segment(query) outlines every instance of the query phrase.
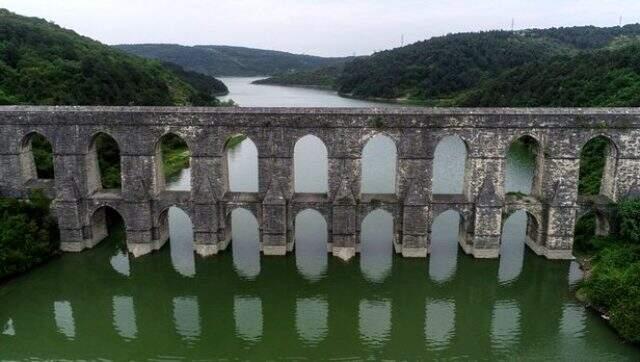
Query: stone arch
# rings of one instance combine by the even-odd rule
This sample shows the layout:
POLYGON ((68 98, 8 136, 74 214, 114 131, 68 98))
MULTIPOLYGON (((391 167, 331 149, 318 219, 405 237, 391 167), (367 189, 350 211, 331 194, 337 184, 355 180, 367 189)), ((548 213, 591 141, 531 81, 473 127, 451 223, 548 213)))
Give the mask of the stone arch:
POLYGON ((231 240, 231 249, 235 268, 240 275, 246 278, 252 279, 258 276, 260 272, 260 252, 262 248, 260 225, 258 219, 252 211, 243 207, 235 207, 228 211, 225 217, 226 228, 225 229, 227 240, 231 240), (246 237, 248 240, 239 240, 246 237))
MULTIPOLYGON (((164 166, 164 154, 163 145, 166 140, 175 144, 172 146, 180 146, 180 143, 184 145, 189 155, 189 159, 188 163, 190 168, 192 153, 192 149, 187 139, 174 132, 168 132, 159 137, 154 147, 155 156, 154 160, 156 183, 157 190, 162 191, 166 189, 167 175, 166 177, 164 166)), ((192 181, 190 175, 188 185, 185 185, 183 192, 191 189, 192 181)))
POLYGON ((398 153, 398 146, 396 141, 390 136, 382 132, 368 139, 362 150, 362 165, 361 192, 366 193, 389 194, 397 194, 398 182, 397 183, 398 153), (374 163, 374 160, 379 161, 382 165, 374 163))
POLYGON ((232 192, 259 192, 259 150, 257 145, 250 137, 243 133, 238 133, 227 137, 224 146, 224 158, 223 156, 224 171, 226 175, 225 180, 226 190, 232 192), (246 178, 243 182, 239 180, 246 178), (255 179, 252 175, 255 174, 255 179))
POLYGON ((189 220, 190 224, 191 222, 192 233, 194 228, 193 221, 193 217, 189 209, 177 204, 173 204, 163 208, 158 214, 156 220, 156 228, 157 228, 154 232, 154 240, 158 240, 163 244, 170 239, 170 235, 169 216, 170 209, 175 208, 179 210, 186 215, 189 220))
POLYGON ((462 243, 462 242, 466 236, 467 231, 465 225, 466 225, 467 217, 463 211, 456 208, 451 207, 440 211, 434 214, 432 219, 431 224, 428 230, 432 233, 435 224, 441 220, 441 217, 445 217, 446 215, 450 215, 454 214, 458 216, 458 243, 462 243))
POLYGON ((327 193, 329 184, 328 179, 328 151, 324 142, 318 137, 314 135, 308 134, 297 140, 294 146, 294 188, 295 192, 308 193, 327 193), (298 152, 305 152, 309 153, 305 157, 307 162, 303 162, 298 152))
POLYGON ((450 208, 437 214, 429 227, 430 241, 429 275, 431 279, 437 283, 443 283, 448 281, 454 276, 457 266, 457 261, 459 253, 459 245, 462 244, 466 235, 465 220, 464 216, 460 211, 450 208), (454 229, 457 223, 457 230, 454 229))
POLYGON ((501 231, 501 236, 500 240, 501 244, 504 236, 504 227, 508 220, 518 211, 523 211, 527 217, 525 233, 525 244, 531 248, 537 254, 541 254, 541 250, 546 246, 543 236, 544 236, 542 221, 542 215, 526 207, 518 206, 512 208, 505 212, 502 218, 501 231))
POLYGON ((580 195, 602 195, 608 197, 611 201, 616 201, 615 187, 617 174, 617 166, 619 149, 611 136, 601 133, 593 136, 586 140, 580 147, 580 156, 579 191, 580 195), (584 166, 582 160, 585 151, 592 142, 596 142, 595 146, 598 148, 597 142, 601 142, 603 146, 604 165, 602 167, 602 173, 599 178, 600 185, 599 190, 590 190, 590 186, 591 182, 587 182, 590 174, 592 179, 596 175, 588 171, 584 166))
POLYGON ((328 243, 329 227, 329 223, 326 217, 321 211, 316 208, 312 207, 307 207, 297 212, 294 219, 294 230, 295 232, 298 217, 304 214, 310 214, 315 216, 320 220, 321 220, 324 225, 326 230, 327 230, 327 241, 328 243))
MULTIPOLYGON (((505 192, 508 193, 512 192, 528 194, 536 196, 541 195, 542 185, 544 170, 544 153, 542 144, 538 138, 531 134, 526 133, 520 135, 514 136, 505 151, 505 158, 506 162, 504 174, 505 186, 505 192), (521 157, 521 160, 513 160, 526 164, 528 156, 533 158, 533 162, 531 176, 521 180, 525 184, 520 186, 514 178, 515 174, 509 174, 515 166, 509 156, 514 152, 520 152, 521 154, 515 157, 521 157)), ((528 170, 521 170, 521 172, 528 172, 528 170)))
POLYGON ((328 222, 322 213, 312 208, 307 208, 296 213, 294 224, 294 234, 295 252, 297 269, 305 278, 313 281, 319 279, 326 271, 328 259, 329 231, 328 222), (306 223, 307 228, 303 228, 302 223, 306 223))
POLYGON ((43 179, 55 179, 54 154, 54 150, 53 145, 47 137, 38 131, 32 131, 25 135, 20 143, 20 158, 23 181, 28 182, 32 180, 43 179), (35 146, 37 149, 35 154, 34 151, 34 141, 38 143, 35 146), (47 165, 38 165, 42 162, 51 164, 47 165))
POLYGON ((459 134, 451 134, 443 137, 439 140, 434 150, 434 159, 432 169, 432 186, 434 194, 463 194, 468 182, 469 158, 469 147, 467 142, 459 134), (443 154, 442 148, 446 146, 453 147, 454 153, 443 154), (453 175, 453 180, 448 179, 453 175))
POLYGON ((90 214, 89 225, 90 235, 87 236, 90 241, 90 248, 96 245, 106 238, 109 234, 109 224, 111 215, 117 215, 122 222, 125 232, 127 229, 127 222, 123 213, 121 213, 115 205, 102 204, 94 208, 90 214))
POLYGON ((90 194, 95 192, 100 191, 104 188, 105 181, 101 171, 101 167, 98 154, 105 151, 98 150, 100 140, 104 140, 115 146, 113 160, 114 164, 117 157, 117 164, 118 172, 120 175, 120 180, 116 181, 119 186, 122 179, 121 166, 120 145, 114 137, 105 131, 100 131, 93 134, 87 151, 85 160, 87 179, 87 189, 90 194))
POLYGON ((225 240, 232 240, 232 219, 234 213, 238 214, 238 212, 245 213, 245 215, 251 214, 257 225, 260 234, 260 220, 258 212, 258 206, 250 207, 255 205, 230 205, 226 210, 224 215, 225 235, 225 240))
POLYGON ((360 255, 360 266, 364 276, 368 279, 375 282, 381 282, 387 277, 391 269, 394 251, 394 232, 395 228, 393 214, 387 210, 380 208, 376 208, 365 216, 360 226, 360 239, 359 243, 360 255))

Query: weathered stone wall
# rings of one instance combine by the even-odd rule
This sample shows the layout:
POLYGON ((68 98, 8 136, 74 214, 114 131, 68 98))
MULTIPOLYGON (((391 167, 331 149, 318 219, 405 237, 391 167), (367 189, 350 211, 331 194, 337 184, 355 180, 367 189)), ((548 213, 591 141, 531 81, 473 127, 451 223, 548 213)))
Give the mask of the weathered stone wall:
POLYGON ((7 196, 23 197, 34 187, 49 188, 60 225, 64 251, 79 251, 94 245, 105 235, 103 206, 109 206, 119 212, 125 221, 128 247, 134 255, 143 255, 161 247, 167 238, 166 209, 175 205, 186 211, 192 219, 197 252, 203 255, 216 254, 227 246, 230 238, 230 215, 234 208, 245 207, 257 216, 260 226, 262 249, 265 254, 284 254, 292 249, 296 213, 307 208, 317 209, 326 219, 333 253, 344 258, 352 257, 358 250, 360 223, 369 212, 377 208, 387 209, 394 217, 396 251, 408 257, 425 257, 429 250, 432 220, 443 211, 454 209, 462 214, 460 244, 465 251, 479 257, 497 257, 504 219, 512 212, 522 209, 528 212, 527 244, 537 253, 552 258, 570 258, 576 217, 586 204, 578 198, 579 155, 583 145, 594 137, 605 136, 612 142, 599 203, 615 201, 638 186, 640 171, 640 109, 313 109, 98 107, 0 107, 0 194, 7 196), (369 139, 382 132, 397 144, 396 193, 391 195, 366 195, 360 191, 362 150, 369 139), (324 141, 328 151, 329 189, 327 194, 294 194, 293 153, 296 141, 309 133, 324 141), (440 140, 449 135, 458 135, 468 147, 464 191, 459 195, 433 195, 431 191, 432 168, 435 149, 440 140), (259 157, 259 193, 235 193, 229 191, 224 143, 229 137, 239 133, 247 135, 257 146, 259 157), (527 135, 539 143, 534 191, 526 199, 505 194, 505 161, 508 148, 514 141, 527 135), (191 192, 165 190, 157 142, 168 133, 174 133, 186 141, 192 153, 191 192), (100 190, 93 139, 101 131, 117 140, 121 152, 122 190, 100 190), (51 141, 54 151, 55 183, 36 179, 28 139, 35 131, 51 141))

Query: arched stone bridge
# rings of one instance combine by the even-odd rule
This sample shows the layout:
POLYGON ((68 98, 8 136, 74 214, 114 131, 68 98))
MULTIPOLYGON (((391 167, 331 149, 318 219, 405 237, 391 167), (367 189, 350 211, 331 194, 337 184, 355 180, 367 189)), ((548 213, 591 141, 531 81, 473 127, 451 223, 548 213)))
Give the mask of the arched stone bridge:
MULTIPOLYGON (((397 252, 409 257, 424 257, 429 253, 431 222, 439 214, 451 208, 463 215, 459 243, 466 252, 482 258, 498 257, 503 220, 515 210, 527 210, 527 243, 535 253, 554 259, 571 259, 575 219, 588 208, 606 215, 606 205, 636 190, 640 175, 640 109, 318 109, 99 107, 0 107, 0 193, 5 196, 23 197, 33 188, 44 188, 54 199, 54 207, 60 226, 63 251, 79 251, 96 245, 105 235, 104 205, 117 210, 125 220, 128 249, 137 256, 159 249, 167 240, 166 209, 177 204, 191 216, 197 253, 210 256, 226 248, 230 240, 230 212, 238 206, 251 210, 259 220, 262 252, 269 255, 281 255, 292 249, 296 212, 309 208, 320 211, 327 220, 330 249, 334 255, 349 259, 357 253, 361 221, 372 209, 383 208, 391 212, 395 221, 394 245, 397 252), (379 195, 361 193, 361 153, 367 141, 381 132, 393 140, 397 148, 396 193, 379 195), (297 140, 310 133, 323 141, 328 151, 328 192, 323 194, 298 194, 294 193, 293 150, 297 140), (441 138, 457 134, 468 148, 463 193, 454 195, 432 194, 432 167, 435 149, 441 138), (230 136, 241 133, 249 136, 257 146, 259 158, 259 189, 257 193, 239 193, 229 191, 225 144, 230 136), (509 144, 522 137, 529 137, 537 143, 537 163, 531 196, 505 195, 505 160, 509 144), (170 132, 184 138, 191 151, 191 192, 165 190, 159 159, 158 139, 170 132), (579 158, 584 143, 595 137, 606 136, 610 144, 600 196, 587 199, 578 196, 579 158), (101 189, 94 140, 97 133, 107 133, 120 145, 122 188, 116 191, 101 189), (54 151, 54 180, 37 179, 29 138, 36 133, 50 140, 54 151)), ((602 230, 606 229, 606 217, 599 217, 602 230)))

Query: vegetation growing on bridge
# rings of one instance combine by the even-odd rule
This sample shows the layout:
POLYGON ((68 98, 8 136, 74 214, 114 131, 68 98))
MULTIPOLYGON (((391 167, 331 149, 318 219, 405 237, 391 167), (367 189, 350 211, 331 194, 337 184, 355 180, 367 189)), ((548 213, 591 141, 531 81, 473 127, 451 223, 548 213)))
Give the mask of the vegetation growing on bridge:
POLYGON ((579 195, 599 195, 606 161, 606 154, 608 146, 608 141, 602 137, 597 137, 586 143, 581 152, 579 182, 578 189, 579 195))
POLYGON ((35 192, 28 201, 5 198, 0 198, 0 280, 24 272, 45 261, 59 252, 59 233, 55 219, 50 214, 50 201, 40 192, 35 192))
POLYGON ((184 169, 190 167, 190 151, 187 144, 179 136, 172 134, 168 134, 162 138, 161 149, 162 155, 164 176, 166 181, 169 182, 173 181, 180 173, 184 169))

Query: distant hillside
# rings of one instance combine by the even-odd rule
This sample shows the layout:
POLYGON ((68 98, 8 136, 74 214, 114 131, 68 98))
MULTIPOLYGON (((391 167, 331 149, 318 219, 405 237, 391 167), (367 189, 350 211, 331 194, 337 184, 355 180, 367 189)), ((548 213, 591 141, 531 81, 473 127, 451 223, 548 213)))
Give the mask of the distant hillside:
POLYGON ((632 44, 623 47, 584 52, 573 56, 560 56, 547 61, 533 63, 510 70, 476 88, 462 94, 451 102, 452 104, 466 106, 519 107, 552 106, 556 107, 571 106, 587 107, 592 106, 627 106, 640 107, 640 44, 632 44))
POLYGON ((220 96, 227 95, 229 91, 226 85, 221 81, 211 76, 196 72, 186 70, 182 67, 176 64, 168 62, 164 62, 162 65, 170 70, 197 90, 203 93, 215 96, 220 96))
POLYGON ((317 69, 302 71, 281 73, 268 78, 257 80, 253 82, 254 84, 279 85, 323 88, 330 89, 335 89, 337 86, 337 81, 344 69, 344 63, 339 63, 334 65, 322 67, 317 69))
POLYGON ((214 105, 218 103, 211 94, 203 93, 204 88, 188 84, 184 74, 175 73, 158 63, 132 56, 41 19, 24 17, 0 8, 0 104, 92 105, 214 105))
POLYGON ((341 62, 343 58, 328 58, 306 55, 293 54, 285 52, 228 46, 184 46, 172 44, 135 44, 131 45, 116 45, 115 47, 129 53, 147 58, 175 63, 189 70, 213 76, 251 76, 272 75, 285 72, 296 71, 304 71, 341 62))
MULTIPOLYGON (((524 30, 515 32, 499 31, 453 34, 426 40, 403 47, 376 53, 371 56, 357 58, 347 61, 342 70, 336 74, 335 68, 322 68, 311 72, 296 72, 280 75, 261 81, 262 84, 275 84, 299 86, 330 85, 342 95, 359 98, 371 98, 407 101, 433 105, 455 105, 463 99, 460 95, 465 92, 470 97, 470 91, 507 72, 531 64, 541 64, 559 57, 570 57, 597 49, 602 49, 640 36, 640 24, 621 27, 601 28, 591 26, 581 27, 524 30), (319 73, 324 77, 314 77, 319 73)), ((509 105, 510 100, 507 95, 500 104, 509 105)), ((470 98, 463 98, 466 103, 471 103, 470 98)))

